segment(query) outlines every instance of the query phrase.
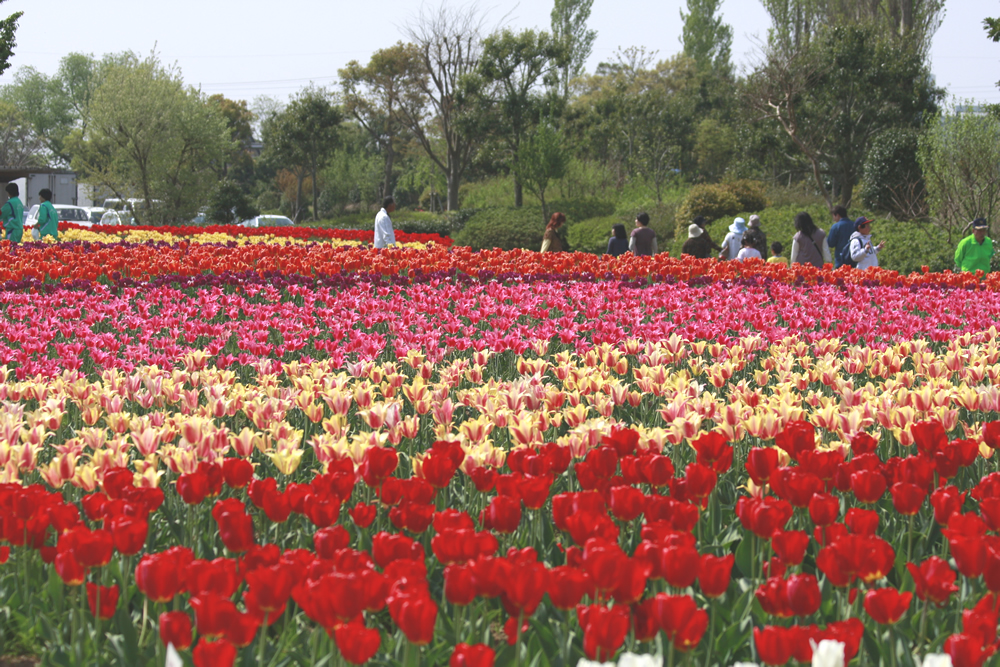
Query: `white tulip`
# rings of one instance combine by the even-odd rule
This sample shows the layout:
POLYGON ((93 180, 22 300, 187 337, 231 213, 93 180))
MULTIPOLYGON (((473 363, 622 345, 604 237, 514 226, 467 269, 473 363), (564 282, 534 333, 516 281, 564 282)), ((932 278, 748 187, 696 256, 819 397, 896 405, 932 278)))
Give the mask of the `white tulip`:
POLYGON ((585 659, 581 659, 577 664, 577 667, 615 667, 615 663, 603 663, 589 660, 585 659))
POLYGON ((920 667, 952 667, 952 661, 950 655, 946 654, 928 654, 923 660, 920 667))
POLYGON ((810 640, 813 645, 813 654, 811 663, 812 667, 844 667, 845 663, 845 646, 843 642, 824 639, 817 645, 810 640))
POLYGON ((662 657, 647 654, 641 655, 630 653, 625 653, 618 659, 618 667, 662 667, 663 663, 662 657))

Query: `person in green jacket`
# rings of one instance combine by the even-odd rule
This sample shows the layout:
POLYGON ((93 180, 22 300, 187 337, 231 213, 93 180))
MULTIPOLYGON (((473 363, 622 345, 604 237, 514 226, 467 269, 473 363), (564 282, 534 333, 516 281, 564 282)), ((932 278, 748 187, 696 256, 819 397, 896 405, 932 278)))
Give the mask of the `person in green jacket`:
POLYGON ((16 183, 7 183, 5 189, 10 198, 0 209, 0 219, 2 219, 3 228, 5 233, 4 238, 13 242, 19 242, 22 240, 23 228, 23 205, 19 198, 19 189, 16 183))
POLYGON ((54 207, 51 202, 52 192, 48 188, 44 188, 39 191, 39 196, 42 201, 38 214, 37 228, 39 232, 40 239, 50 235, 54 240, 58 240, 58 215, 54 207))
POLYGON ((955 253, 955 263, 958 271, 971 272, 982 270, 984 274, 989 272, 991 268, 991 259, 994 253, 992 238, 987 238, 988 224, 984 218, 978 218, 972 222, 973 234, 962 239, 957 246, 955 253))

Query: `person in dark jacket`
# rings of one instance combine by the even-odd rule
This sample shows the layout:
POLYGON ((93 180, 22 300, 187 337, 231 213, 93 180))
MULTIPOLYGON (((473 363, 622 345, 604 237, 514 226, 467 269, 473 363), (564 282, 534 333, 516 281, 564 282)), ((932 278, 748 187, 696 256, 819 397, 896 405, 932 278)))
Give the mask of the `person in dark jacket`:
POLYGON ((682 255, 689 255, 699 259, 712 257, 713 251, 713 245, 701 227, 697 224, 691 224, 688 229, 688 238, 684 243, 681 250, 682 255))
POLYGON ((619 223, 614 225, 612 231, 612 235, 608 242, 606 254, 617 257, 628 252, 629 248, 629 239, 624 224, 619 223))
POLYGON ((846 254, 843 252, 850 242, 850 238, 855 231, 855 222, 848 217, 847 209, 843 206, 838 205, 833 208, 832 213, 832 217, 834 222, 826 238, 826 242, 830 250, 836 269, 844 264, 842 257, 846 254))
POLYGON ((648 213, 642 212, 637 215, 635 223, 636 227, 632 231, 630 239, 629 247, 633 254, 649 256, 654 255, 658 252, 656 234, 649 226, 650 220, 648 213))
POLYGON ((708 225, 711 223, 703 216, 697 216, 692 220, 692 224, 696 224, 702 229, 704 238, 703 242, 709 245, 715 253, 721 252, 721 246, 717 245, 711 238, 708 229, 708 225))

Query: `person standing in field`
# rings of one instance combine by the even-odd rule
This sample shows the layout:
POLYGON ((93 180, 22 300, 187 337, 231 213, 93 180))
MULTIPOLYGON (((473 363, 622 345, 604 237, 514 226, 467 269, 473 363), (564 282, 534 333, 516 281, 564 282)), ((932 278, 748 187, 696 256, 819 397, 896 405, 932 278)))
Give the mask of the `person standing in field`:
POLYGON ((19 189, 16 183, 8 183, 5 189, 10 198, 0 209, 0 218, 2 218, 5 235, 6 239, 13 242, 21 242, 23 233, 23 205, 19 198, 19 189))
POLYGON ((737 217, 729 228, 727 234, 722 243, 722 248, 718 258, 726 260, 732 260, 736 259, 741 248, 743 237, 747 230, 746 221, 741 217, 737 217))
POLYGON ((692 220, 692 224, 698 225, 704 234, 702 234, 703 242, 715 252, 719 252, 723 249, 713 241, 709 232, 708 227, 710 223, 705 217, 699 215, 692 220))
POLYGON ((831 262, 829 246, 825 242, 826 235, 824 231, 816 226, 808 212, 803 211, 795 216, 794 223, 796 233, 793 237, 792 246, 790 254, 790 263, 797 263, 810 264, 818 268, 822 268, 824 263, 831 262))
POLYGON ((629 241, 624 224, 618 223, 612 227, 612 235, 609 239, 606 254, 616 257, 627 253, 629 249, 629 241))
POLYGON ((846 207, 838 205, 833 208, 832 212, 833 224, 827 237, 827 244, 833 254, 835 269, 846 264, 854 267, 853 262, 844 260, 849 259, 849 255, 845 250, 849 244, 851 235, 855 232, 854 222, 848 218, 846 207))
POLYGON ((658 252, 656 236, 655 232, 649 228, 650 217, 647 212, 642 212, 637 215, 635 222, 636 227, 632 231, 629 246, 630 251, 637 255, 653 256, 658 252))
POLYGON ((563 249, 561 240, 558 234, 558 229, 565 223, 566 219, 565 215, 560 212, 554 212, 550 218, 545 230, 541 248, 541 252, 561 252, 563 249))
POLYGON ((758 251, 762 257, 766 256, 768 247, 766 234, 761 228, 761 221, 758 215, 754 214, 749 217, 747 224, 748 228, 744 237, 750 240, 750 245, 758 251))
POLYGON ((884 246, 885 241, 873 246, 871 235, 871 221, 863 216, 855 221, 856 230, 850 238, 849 250, 851 259, 855 262, 858 269, 877 268, 879 265, 878 254, 884 246))
POLYGON ((985 218, 978 218, 973 221, 972 226, 973 233, 960 241, 955 252, 955 260, 956 270, 962 272, 975 272, 980 269, 985 274, 991 270, 991 261, 994 251, 992 239, 987 236, 989 226, 985 218))
POLYGON ((39 197, 42 201, 39 208, 36 228, 40 240, 48 235, 58 242, 58 215, 54 207, 51 202, 52 194, 51 189, 44 188, 39 191, 39 197))
POLYGON ((713 247, 702 227, 694 223, 688 227, 688 238, 684 243, 682 247, 681 254, 690 256, 701 259, 712 257, 713 247))
POLYGON ((393 197, 389 196, 383 199, 383 204, 375 219, 373 245, 376 248, 385 248, 395 244, 395 239, 393 227, 389 214, 395 211, 396 208, 393 197))

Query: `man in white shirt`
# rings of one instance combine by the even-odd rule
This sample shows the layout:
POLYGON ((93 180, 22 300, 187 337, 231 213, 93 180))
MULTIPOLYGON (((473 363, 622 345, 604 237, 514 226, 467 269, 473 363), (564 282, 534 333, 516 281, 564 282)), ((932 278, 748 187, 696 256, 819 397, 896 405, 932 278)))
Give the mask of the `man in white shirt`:
POLYGON ((376 248, 384 248, 391 245, 395 245, 395 238, 391 220, 389 214, 395 211, 394 199, 390 196, 383 199, 383 205, 376 217, 374 225, 374 233, 373 246, 376 248))

